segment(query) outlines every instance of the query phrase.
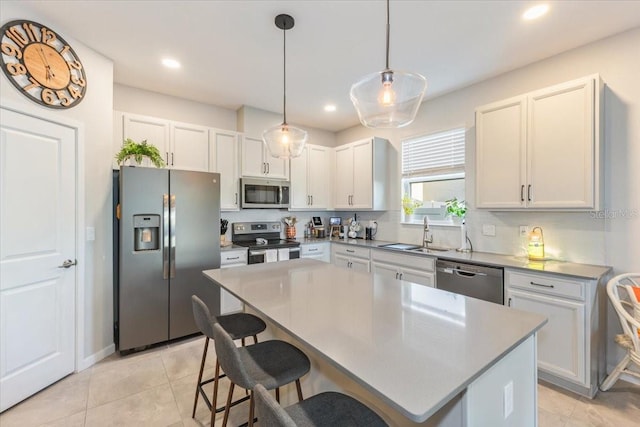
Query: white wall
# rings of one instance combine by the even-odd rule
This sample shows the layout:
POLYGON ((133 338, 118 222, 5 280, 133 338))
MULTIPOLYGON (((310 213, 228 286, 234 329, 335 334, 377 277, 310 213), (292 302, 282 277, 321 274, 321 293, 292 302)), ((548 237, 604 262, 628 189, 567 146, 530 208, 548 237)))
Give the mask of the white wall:
MULTIPOLYGON (((406 128, 383 132, 377 131, 376 135, 389 138, 400 152, 400 140, 410 136, 430 133, 461 126, 467 127, 466 198, 470 206, 467 216, 468 232, 476 250, 490 252, 519 254, 523 243, 518 234, 518 225, 542 226, 545 234, 545 246, 551 254, 570 261, 613 266, 616 272, 640 271, 640 193, 640 178, 636 170, 640 160, 640 64, 638 47, 640 43, 640 29, 636 29, 573 50, 465 88, 424 102, 414 123, 406 128), (474 209, 475 118, 474 111, 477 106, 598 72, 607 86, 605 94, 605 202, 607 219, 594 218, 595 213, 527 213, 491 212, 474 209), (495 224, 496 237, 488 237, 480 235, 482 224, 495 224)), ((395 186, 398 211, 379 215, 381 232, 387 240, 399 240, 418 243, 422 234, 419 227, 399 224, 400 184, 395 186)), ((372 130, 357 126, 337 133, 337 145, 375 134, 372 130)), ((435 227, 436 239, 439 231, 445 233, 450 230, 435 227)))
MULTIPOLYGON (((53 110, 32 102, 15 89, 5 77, 0 78, 0 102, 6 101, 31 114, 45 113, 84 124, 84 154, 78 161, 84 164, 84 197, 85 203, 84 216, 86 227, 95 227, 96 240, 86 243, 84 254, 78 254, 79 262, 84 262, 84 277, 79 278, 79 285, 84 289, 84 318, 77 319, 84 328, 85 335, 78 362, 81 369, 113 350, 112 259, 111 186, 113 70, 112 62, 74 39, 70 29, 51 26, 70 43, 84 64, 87 80, 86 97, 76 106, 67 110, 53 110)), ((0 2, 0 13, 3 23, 12 19, 30 19, 45 25, 51 25, 46 18, 33 13, 25 6, 17 2, 0 2)))
POLYGON ((114 84, 113 95, 114 110, 160 118, 226 130, 236 130, 236 111, 233 110, 174 97, 119 84, 114 84))
MULTIPOLYGON (((275 113, 248 106, 243 106, 238 111, 238 131, 243 132, 248 136, 255 138, 261 138, 264 131, 269 128, 282 123, 283 118, 282 114, 275 113)), ((312 144, 332 147, 336 145, 335 133, 306 126, 297 125, 292 123, 290 124, 300 127, 308 132, 308 143, 312 144)))

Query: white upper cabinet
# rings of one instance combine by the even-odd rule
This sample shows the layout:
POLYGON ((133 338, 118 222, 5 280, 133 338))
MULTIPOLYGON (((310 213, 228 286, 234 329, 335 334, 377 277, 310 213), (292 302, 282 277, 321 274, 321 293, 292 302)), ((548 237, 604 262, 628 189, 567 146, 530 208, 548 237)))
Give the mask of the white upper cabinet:
POLYGON ((209 159, 210 171, 220 173, 221 211, 239 211, 239 144, 240 136, 237 132, 209 129, 209 159))
POLYGON ((330 208, 330 185, 326 184, 330 182, 331 156, 332 149, 328 147, 307 144, 301 156, 291 159, 291 204, 290 209, 294 210, 301 209, 326 209, 330 208))
POLYGON ((351 208, 351 195, 353 191, 353 177, 354 173, 353 156, 353 148, 349 145, 348 145, 335 148, 334 202, 334 206, 336 209, 351 208))
POLYGON ((208 146, 208 128, 201 126, 171 121, 152 117, 122 113, 122 140, 129 138, 137 142, 146 141, 158 148, 166 163, 168 168, 199 171, 208 171, 209 167, 208 162, 209 157, 208 146))
POLYGON ((476 110, 476 207, 497 209, 578 210, 600 209, 602 184, 601 103, 603 86, 599 76, 593 75, 481 107, 476 110))
POLYGON ((476 115, 476 207, 507 208, 519 208, 523 206, 524 190, 523 184, 526 178, 526 97, 518 97, 477 108, 476 115))
POLYGON ((283 159, 272 157, 262 140, 245 136, 242 140, 241 159, 241 175, 244 177, 264 177, 289 180, 289 163, 288 159, 283 159))
POLYGON ((334 209, 360 209, 383 210, 387 209, 387 188, 389 184, 388 164, 395 159, 388 140, 375 137, 340 146, 335 148, 334 175, 334 209))
POLYGON ((170 121, 157 118, 123 113, 122 118, 123 122, 122 133, 120 140, 120 147, 127 138, 139 143, 146 140, 148 144, 153 144, 159 151, 167 164, 169 159, 170 141, 170 121))
POLYGON ((175 169, 198 171, 209 171, 209 158, 208 153, 209 141, 208 137, 209 129, 206 127, 183 123, 171 122, 170 131, 170 136, 171 148, 169 154, 168 167, 175 169))

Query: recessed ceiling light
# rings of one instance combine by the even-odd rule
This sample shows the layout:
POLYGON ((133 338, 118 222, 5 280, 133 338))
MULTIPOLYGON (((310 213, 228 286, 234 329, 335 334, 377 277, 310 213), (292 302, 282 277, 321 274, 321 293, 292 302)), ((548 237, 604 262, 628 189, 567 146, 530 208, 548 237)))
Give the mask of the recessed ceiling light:
POLYGON ((162 58, 162 64, 167 67, 169 68, 176 69, 181 67, 181 64, 176 60, 168 58, 164 58, 163 60, 162 58))
POLYGON ((324 106, 324 110, 327 112, 335 112, 336 110, 336 106, 331 104, 324 106))
POLYGON ((532 7, 528 9, 523 13, 522 18, 525 20, 533 20, 538 18, 544 15, 548 12, 549 8, 549 4, 541 4, 532 7))

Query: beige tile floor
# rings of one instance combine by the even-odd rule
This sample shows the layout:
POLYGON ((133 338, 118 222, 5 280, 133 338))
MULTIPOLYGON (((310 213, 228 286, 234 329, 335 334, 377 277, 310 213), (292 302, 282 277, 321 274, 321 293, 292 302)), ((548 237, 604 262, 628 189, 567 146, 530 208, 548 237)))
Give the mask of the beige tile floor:
MULTIPOLYGON (((77 374, 70 375, 0 415, 0 427, 10 427, 49 426, 53 427, 108 426, 208 426, 209 414, 204 403, 200 402, 195 420, 190 417, 203 343, 203 337, 196 337, 122 357, 115 354, 86 370, 77 374)), ((640 426, 640 387, 619 381, 610 391, 598 394, 594 400, 579 397, 573 394, 551 386, 539 385, 539 427, 593 427, 598 426, 625 427, 640 426)), ((238 425, 246 421, 247 407, 245 402, 232 412, 231 425, 238 425)), ((226 396, 228 382, 222 381, 221 396, 226 396)), ((214 362, 212 354, 206 366, 212 367, 214 362)), ((207 377, 212 376, 212 368, 204 372, 207 377)))

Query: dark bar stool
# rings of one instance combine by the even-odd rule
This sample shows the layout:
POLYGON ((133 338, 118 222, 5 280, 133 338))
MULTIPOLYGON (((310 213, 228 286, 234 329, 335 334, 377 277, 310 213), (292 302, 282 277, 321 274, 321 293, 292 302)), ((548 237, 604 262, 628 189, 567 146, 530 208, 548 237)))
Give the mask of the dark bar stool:
POLYGON ((382 427, 388 425, 377 414, 357 400, 341 393, 333 392, 323 392, 291 406, 284 408, 273 398, 261 384, 257 384, 253 390, 258 419, 261 425, 272 427, 317 426, 330 427, 338 426, 363 427, 382 427))
POLYGON ((271 340, 244 347, 236 347, 230 335, 219 324, 213 324, 214 343, 218 359, 222 368, 231 382, 229 390, 223 423, 223 427, 225 427, 228 420, 230 405, 235 384, 250 391, 249 419, 248 425, 253 427, 254 417, 254 410, 253 389, 257 384, 261 384, 267 389, 276 391, 276 400, 279 400, 279 387, 295 381, 299 402, 303 399, 299 378, 310 371, 310 361, 304 353, 294 346, 286 342, 278 340, 271 340))
MULTIPOLYGON (((206 338, 196 388, 192 417, 195 418, 199 394, 201 395, 211 412, 211 426, 214 425, 215 414, 225 409, 225 407, 216 408, 219 379, 225 377, 227 374, 220 374, 220 363, 216 358, 215 370, 215 374, 213 378, 203 381, 202 378, 210 339, 213 339, 213 325, 218 324, 226 331, 232 340, 240 339, 244 347, 246 337, 253 336, 254 344, 258 342, 257 334, 265 330, 267 325, 259 317, 246 313, 237 313, 219 316, 212 316, 207 306, 201 299, 192 294, 192 305, 195 322, 199 329, 206 338), (203 388, 203 387, 214 381, 214 388, 213 397, 210 402, 203 388)), ((249 396, 234 402, 228 404, 235 405, 247 400, 249 396)))

